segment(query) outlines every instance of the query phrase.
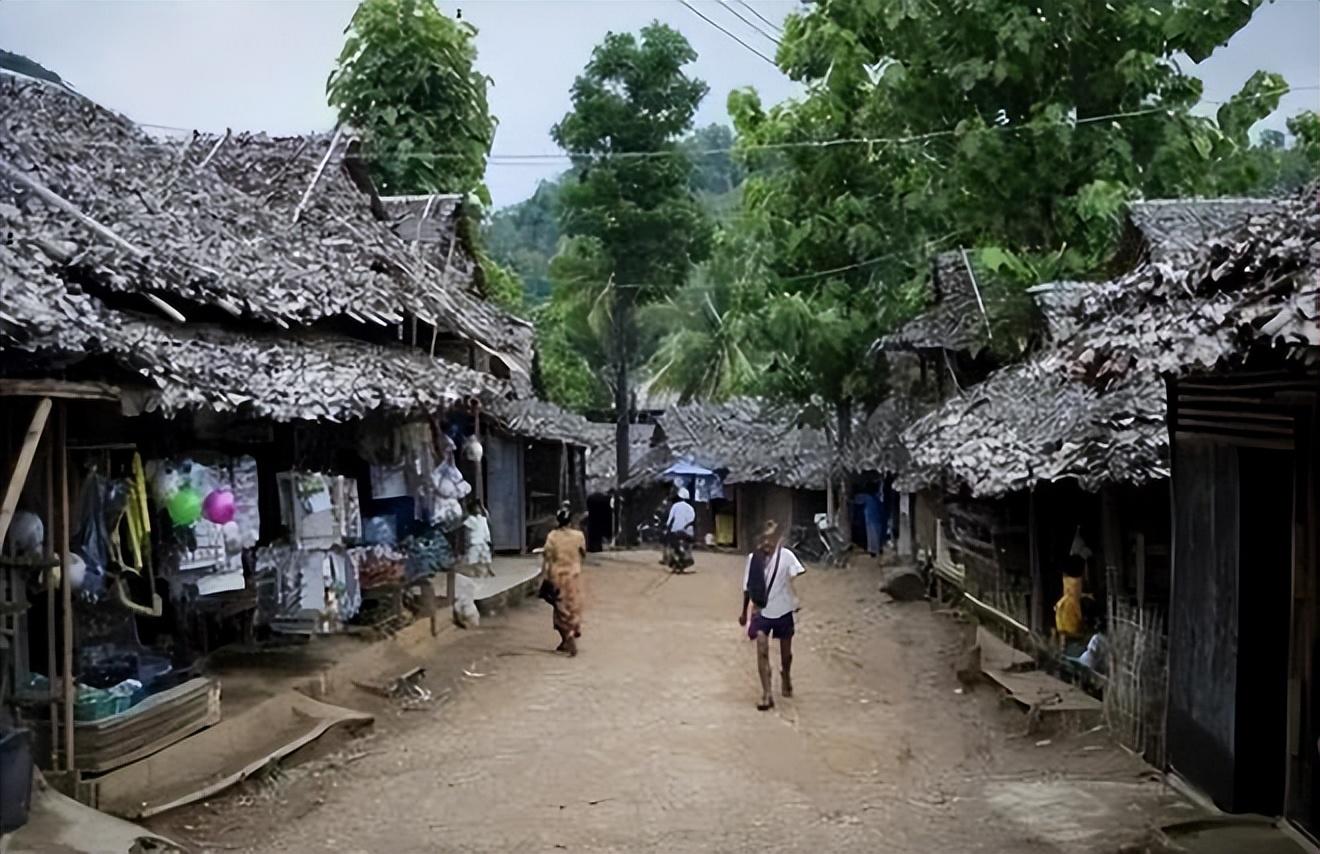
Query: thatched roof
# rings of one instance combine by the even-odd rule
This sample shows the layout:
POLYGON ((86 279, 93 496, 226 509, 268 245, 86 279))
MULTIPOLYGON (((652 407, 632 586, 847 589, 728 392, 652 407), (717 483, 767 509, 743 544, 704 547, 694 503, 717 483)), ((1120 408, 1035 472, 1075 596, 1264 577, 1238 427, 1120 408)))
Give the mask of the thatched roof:
POLYGON ((346 420, 378 411, 405 414, 431 412, 468 397, 478 397, 492 405, 513 392, 505 382, 447 361, 430 358, 421 350, 378 346, 344 337, 298 330, 287 332, 238 332, 207 324, 181 324, 108 308, 96 298, 67 290, 64 283, 39 267, 14 264, 14 253, 0 248, 0 348, 7 370, 22 370, 25 361, 62 371, 94 371, 141 378, 143 407, 171 414, 187 408, 234 412, 277 420, 346 420))
POLYGON ((1140 201, 1129 204, 1127 211, 1128 221, 1140 235, 1150 259, 1155 262, 1189 261, 1197 255, 1208 241, 1233 232, 1245 224, 1250 217, 1271 210, 1276 202, 1266 199, 1238 198, 1217 199, 1180 199, 1140 201))
POLYGON ((658 479, 669 466, 681 460, 688 460, 711 470, 725 472, 725 483, 768 483, 792 488, 823 489, 835 462, 829 435, 823 430, 797 424, 797 413, 774 407, 760 401, 741 399, 721 404, 697 403, 671 407, 656 419, 665 441, 633 463, 631 474, 624 486, 629 488, 658 479))
POLYGON ((925 350, 971 351, 980 349, 984 334, 985 322, 984 310, 977 296, 977 286, 970 268, 970 261, 963 251, 956 250, 938 254, 932 261, 930 280, 930 307, 876 344, 879 349, 916 351, 925 350))
POLYGON ((905 469, 909 464, 909 454, 902 437, 903 432, 930 408, 929 404, 906 395, 890 397, 853 428, 852 434, 840 456, 840 467, 850 473, 876 472, 881 473, 894 473, 905 469))
POLYGON ((1320 346, 1320 209, 1313 197, 1308 203, 1237 201, 1144 204, 1134 218, 1168 243, 1151 242, 1146 263, 1108 283, 1065 283, 1036 290, 1056 339, 1026 363, 1004 368, 952 399, 911 427, 902 437, 913 459, 899 482, 905 489, 965 485, 974 495, 993 496, 1053 480, 1073 478, 1090 490, 1106 483, 1139 483, 1167 476, 1166 398, 1162 374, 1219 365, 1259 346, 1320 346))
MULTIPOLYGON (((617 458, 616 447, 616 425, 611 423, 588 422, 590 441, 587 462, 587 484, 588 492, 608 493, 616 487, 617 458)), ((634 472, 663 470, 669 458, 667 445, 653 450, 656 428, 654 424, 639 423, 629 425, 630 469, 634 472), (659 469, 655 468, 656 463, 662 456, 666 461, 659 469)))
POLYGON ((464 251, 444 270, 415 255, 372 211, 372 198, 351 179, 346 153, 350 140, 317 135, 285 139, 245 135, 155 140, 127 119, 61 87, 0 72, 0 202, 18 209, 15 230, 23 252, 41 252, 67 269, 65 274, 111 294, 155 294, 186 315, 221 309, 235 316, 277 325, 310 324, 330 318, 352 318, 370 324, 393 325, 415 317, 500 355, 515 374, 530 375, 532 328, 479 299, 469 290, 474 262, 464 251), (41 187, 69 203, 73 210, 63 210, 42 195, 41 187), (103 229, 78 220, 81 213, 103 229))
POLYGON ((997 371, 986 380, 956 396, 909 428, 902 437, 910 458, 897 482, 900 489, 914 490, 938 484, 966 486, 975 496, 994 496, 1033 486, 1036 482, 1075 478, 1086 488, 1094 489, 1105 483, 1139 483, 1168 476, 1164 384, 1155 373, 1141 373, 1102 394, 1070 375, 1068 361, 1057 351, 997 371))
POLYGON ((1201 251, 1185 264, 1155 263, 1093 289, 1082 303, 1082 315, 1091 340, 1074 342, 1072 348, 1079 366, 1100 386, 1140 369, 1170 374, 1218 367, 1261 347, 1287 349, 1294 354, 1315 358, 1320 342, 1320 201, 1312 189, 1295 200, 1274 203, 1268 210, 1256 213, 1239 228, 1206 240, 1201 251))
POLYGON ((502 400, 492 404, 489 413, 494 417, 511 433, 533 439, 552 442, 559 442, 586 448, 591 446, 595 439, 598 426, 579 415, 564 409, 551 402, 533 399, 502 400))

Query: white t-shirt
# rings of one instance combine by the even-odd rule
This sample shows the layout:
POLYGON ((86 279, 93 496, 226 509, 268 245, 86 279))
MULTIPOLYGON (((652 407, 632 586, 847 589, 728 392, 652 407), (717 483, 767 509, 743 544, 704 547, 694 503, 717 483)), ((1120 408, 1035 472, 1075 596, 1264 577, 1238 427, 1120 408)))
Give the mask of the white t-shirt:
POLYGON ((679 501, 671 506, 668 521, 668 532, 684 532, 690 535, 694 535, 695 509, 685 501, 679 501))
MULTIPOLYGON (((769 586, 766 605, 761 610, 761 615, 768 619, 775 619, 798 610, 799 603, 789 580, 807 571, 790 549, 780 547, 778 554, 778 567, 776 572, 776 556, 769 556, 766 561, 764 571, 769 586)), ((753 555, 749 554, 745 568, 743 584, 744 591, 748 590, 753 555)))
POLYGON ((471 514, 464 519, 463 526, 467 535, 466 541, 469 546, 478 545, 486 545, 490 543, 491 538, 487 516, 477 514, 471 514))

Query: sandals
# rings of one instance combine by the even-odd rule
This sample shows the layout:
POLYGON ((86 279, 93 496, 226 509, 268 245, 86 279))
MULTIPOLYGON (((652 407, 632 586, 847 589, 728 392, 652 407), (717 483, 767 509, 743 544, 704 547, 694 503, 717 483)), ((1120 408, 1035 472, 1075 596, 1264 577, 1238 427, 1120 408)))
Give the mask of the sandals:
POLYGON ((758 703, 756 707, 758 711, 767 711, 771 710, 776 706, 772 697, 765 697, 758 703))

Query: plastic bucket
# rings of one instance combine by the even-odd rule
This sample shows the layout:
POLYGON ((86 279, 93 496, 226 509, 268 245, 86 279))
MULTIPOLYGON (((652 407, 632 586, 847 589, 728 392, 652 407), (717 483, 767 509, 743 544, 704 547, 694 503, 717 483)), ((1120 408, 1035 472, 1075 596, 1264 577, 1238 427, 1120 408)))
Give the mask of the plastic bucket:
POLYGON ((12 832, 26 824, 28 819, 33 776, 31 731, 23 729, 0 732, 0 834, 12 832))

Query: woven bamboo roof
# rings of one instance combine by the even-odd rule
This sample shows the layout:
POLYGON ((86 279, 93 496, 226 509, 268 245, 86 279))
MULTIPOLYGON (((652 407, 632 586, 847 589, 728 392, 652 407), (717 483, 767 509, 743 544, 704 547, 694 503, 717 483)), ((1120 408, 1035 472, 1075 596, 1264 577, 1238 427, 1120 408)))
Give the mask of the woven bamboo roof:
POLYGON ((1164 375, 1229 365, 1264 346, 1320 359, 1320 205, 1312 192, 1296 200, 1264 203, 1255 200, 1148 204, 1133 218, 1164 235, 1165 250, 1154 243, 1143 264, 1108 282, 1072 283, 1038 289, 1056 338, 1027 362, 1007 367, 951 399, 907 430, 902 438, 912 458, 899 483, 909 490, 935 485, 965 486, 975 495, 993 496, 1032 486, 1035 482, 1073 478, 1090 490, 1106 483, 1141 483, 1169 475, 1164 375))
POLYGON ((415 254, 376 213, 384 209, 352 179, 347 136, 314 135, 277 139, 248 134, 154 139, 131 121, 67 89, 40 81, 0 72, 0 202, 17 210, 12 226, 23 252, 43 253, 83 283, 113 293, 157 296, 185 315, 222 310, 232 316, 278 326, 308 325, 329 319, 348 318, 375 325, 402 324, 413 316, 502 357, 514 375, 530 378, 532 327, 480 299, 472 290, 473 259, 460 245, 444 269, 415 254))

